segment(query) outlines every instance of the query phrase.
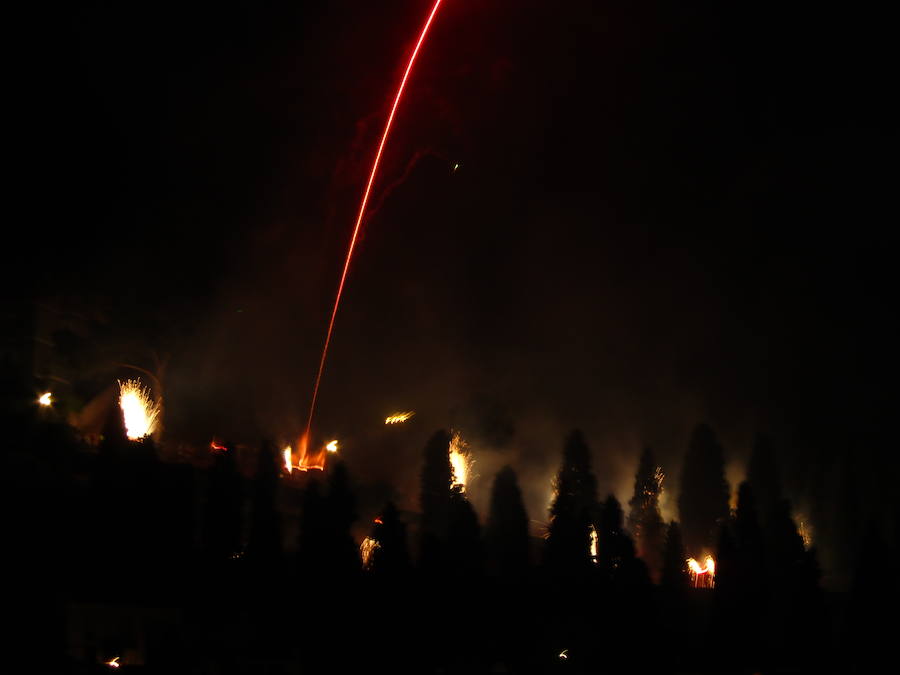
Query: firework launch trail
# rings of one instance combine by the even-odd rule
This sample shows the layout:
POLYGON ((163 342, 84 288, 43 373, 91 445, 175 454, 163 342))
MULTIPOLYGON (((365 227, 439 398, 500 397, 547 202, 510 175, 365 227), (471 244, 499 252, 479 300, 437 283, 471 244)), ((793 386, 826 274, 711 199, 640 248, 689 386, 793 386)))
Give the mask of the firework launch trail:
POLYGON ((393 120, 407 81, 428 31, 434 19, 442 0, 435 0, 408 61, 405 71, 399 85, 376 152, 366 186, 362 196, 357 216, 349 245, 329 323, 314 386, 306 428, 301 441, 301 447, 305 448, 309 442, 309 437, 317 396, 335 321, 351 260, 370 194, 377 172, 380 161, 392 124, 393 120))

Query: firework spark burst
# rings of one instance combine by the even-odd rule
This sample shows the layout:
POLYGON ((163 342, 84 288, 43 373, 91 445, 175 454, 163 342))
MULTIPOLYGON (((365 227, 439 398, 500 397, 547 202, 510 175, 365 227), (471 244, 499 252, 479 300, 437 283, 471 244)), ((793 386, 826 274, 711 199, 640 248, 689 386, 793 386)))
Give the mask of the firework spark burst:
POLYGON ((452 469, 452 487, 463 493, 466 491, 467 484, 470 477, 470 472, 473 461, 467 449, 468 445, 461 437, 458 432, 454 432, 451 438, 449 449, 449 458, 452 469))
POLYGON ((157 427, 160 413, 160 404, 153 400, 149 388, 143 387, 140 379, 129 379, 124 382, 119 381, 120 392, 119 406, 123 414, 127 437, 131 440, 137 440, 149 436, 154 433, 157 427))
POLYGON ((410 418, 415 414, 412 410, 407 412, 393 414, 385 418, 385 425, 392 425, 402 423, 406 421, 410 418))
POLYGON ((365 569, 371 569, 373 558, 375 551, 381 547, 381 544, 375 539, 370 537, 366 537, 360 546, 360 551, 363 567, 365 569))
POLYGON ((707 555, 705 561, 705 566, 701 567, 699 563, 693 557, 686 560, 691 576, 691 585, 695 588, 713 588, 715 584, 715 579, 716 565, 712 556, 707 555))

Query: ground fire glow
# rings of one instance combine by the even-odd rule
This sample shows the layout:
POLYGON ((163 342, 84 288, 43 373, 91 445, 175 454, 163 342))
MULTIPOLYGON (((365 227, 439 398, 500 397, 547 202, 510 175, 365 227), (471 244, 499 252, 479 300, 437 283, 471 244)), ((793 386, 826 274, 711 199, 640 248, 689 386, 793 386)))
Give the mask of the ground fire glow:
POLYGON ((153 434, 157 427, 160 410, 159 404, 152 399, 149 388, 142 387, 140 378, 123 382, 119 381, 120 392, 119 405, 122 410, 127 437, 131 440, 137 440, 153 434))
POLYGON ((401 423, 406 421, 415 414, 412 410, 404 413, 396 413, 387 417, 385 420, 385 425, 391 425, 401 423))
POLYGON ((705 561, 705 567, 701 567, 699 563, 693 558, 688 558, 687 563, 691 577, 691 585, 695 588, 713 588, 715 584, 715 562, 713 558, 708 555, 705 561))

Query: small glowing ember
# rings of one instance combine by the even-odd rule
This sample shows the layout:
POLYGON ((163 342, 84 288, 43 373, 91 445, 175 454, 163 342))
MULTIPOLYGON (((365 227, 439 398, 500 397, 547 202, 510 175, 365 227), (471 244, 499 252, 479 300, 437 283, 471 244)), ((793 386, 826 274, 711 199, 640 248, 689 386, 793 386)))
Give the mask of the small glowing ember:
POLYGON ((449 448, 449 457, 453 472, 452 481, 452 488, 458 488, 461 492, 465 492, 472 462, 471 458, 467 450, 467 443, 463 440, 457 431, 452 436, 449 448))
POLYGON ((38 403, 43 406, 48 406, 52 405, 52 392, 47 392, 39 396, 38 403))
POLYGON ((360 547, 360 551, 362 559, 363 567, 365 569, 370 569, 374 552, 381 546, 377 540, 367 536, 363 541, 360 547))
POLYGON ((705 567, 701 567, 699 563, 693 558, 687 559, 687 564, 690 571, 692 588, 713 588, 715 584, 715 561, 711 556, 707 555, 705 562, 705 567))
POLYGON ((119 658, 118 656, 108 661, 104 664, 113 668, 118 668, 121 666, 118 662, 119 658))
POLYGON ((214 438, 210 443, 210 449, 214 452, 222 452, 227 450, 227 447, 225 445, 221 444, 214 438))
POLYGON ((598 553, 598 534, 594 526, 592 524, 590 527, 590 553, 592 562, 597 563, 599 562, 598 553))
POLYGON ((137 440, 152 434, 156 429, 160 412, 160 405, 152 399, 148 388, 142 387, 140 379, 119 381, 120 392, 119 405, 123 413, 127 437, 132 440, 137 440))
POLYGON ((413 411, 407 411, 409 412, 398 413, 388 416, 385 420, 385 425, 391 425, 401 423, 406 421, 415 414, 413 411))
POLYGON ((290 446, 286 446, 283 450, 284 467, 288 473, 292 473, 292 459, 291 454, 292 450, 290 446))
POLYGON ((332 453, 336 453, 338 450, 338 440, 332 440, 327 443, 325 447, 328 452, 332 453))
POLYGON ((564 649, 559 653, 559 658, 562 660, 567 660, 568 658, 568 649, 564 649))

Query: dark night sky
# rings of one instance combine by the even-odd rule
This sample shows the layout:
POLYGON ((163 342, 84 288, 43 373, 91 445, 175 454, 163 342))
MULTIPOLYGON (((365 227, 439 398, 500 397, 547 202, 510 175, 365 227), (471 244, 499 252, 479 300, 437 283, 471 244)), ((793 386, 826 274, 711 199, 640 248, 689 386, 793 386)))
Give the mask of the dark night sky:
MULTIPOLYGON (((565 431, 580 425, 594 448, 600 487, 626 498, 640 446, 651 443, 675 477, 691 426, 706 419, 720 432, 737 480, 756 430, 776 434, 796 501, 810 500, 851 452, 865 481, 884 445, 896 366, 889 286, 896 248, 896 169, 895 42, 884 17, 821 5, 808 10, 771 3, 567 2, 446 0, 399 113, 342 307, 321 394, 317 426, 321 435, 342 437, 361 483, 390 478, 413 505, 420 447, 434 428, 454 425, 473 442, 483 495, 498 464, 512 460, 525 478, 533 518, 547 495, 565 431), (395 433, 378 426, 385 413, 416 409, 415 423, 395 433)), ((322 340, 359 194, 393 89, 429 1, 158 4, 93 3, 23 20, 20 175, 25 177, 23 222, 32 252, 9 269, 38 282, 34 294, 101 308, 109 323, 137 327, 134 306, 158 325, 140 332, 148 347, 171 350, 167 430, 186 437, 288 435, 302 426, 322 340)))

